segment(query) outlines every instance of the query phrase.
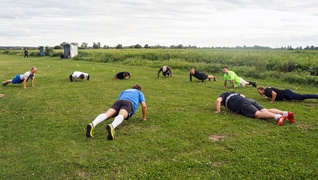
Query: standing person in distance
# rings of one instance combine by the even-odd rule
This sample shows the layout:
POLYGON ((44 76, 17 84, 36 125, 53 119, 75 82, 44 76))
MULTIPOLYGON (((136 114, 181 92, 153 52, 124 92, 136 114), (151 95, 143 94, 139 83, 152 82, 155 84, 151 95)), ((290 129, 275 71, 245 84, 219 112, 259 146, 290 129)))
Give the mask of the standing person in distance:
POLYGON ((24 50, 24 58, 28 58, 28 49, 26 47, 24 50))
POLYGON ((210 81, 212 78, 215 82, 216 80, 216 76, 208 75, 202 72, 195 70, 195 68, 191 68, 190 71, 190 82, 192 82, 192 76, 193 76, 198 79, 202 81, 203 84, 204 80, 208 79, 210 81))
POLYGON ((230 89, 234 89, 236 87, 240 86, 244 87, 246 85, 252 85, 252 87, 256 88, 257 86, 257 82, 247 81, 246 81, 242 78, 236 75, 237 74, 233 71, 229 71, 227 66, 224 66, 222 69, 222 70, 224 74, 224 85, 225 89, 228 81, 230 83, 232 84, 232 88, 230 89))
POLYGON ((172 77, 172 72, 170 68, 170 67, 167 66, 163 66, 159 69, 158 74, 158 79, 159 77, 160 72, 162 72, 163 76, 168 76, 169 78, 169 75, 171 79, 172 77))
POLYGON ((142 113, 143 117, 142 120, 144 121, 146 120, 147 108, 144 95, 141 91, 141 87, 137 84, 130 89, 129 89, 122 91, 117 100, 111 107, 111 108, 106 111, 106 113, 103 113, 97 116, 93 122, 87 125, 86 136, 87 137, 93 137, 93 131, 96 126, 100 123, 110 118, 115 117, 114 121, 110 124, 106 125, 106 129, 108 133, 108 137, 107 135, 108 140, 112 140, 114 139, 115 131, 114 129, 124 121, 122 120, 127 120, 135 114, 138 108, 138 105, 141 104, 142 108, 142 113))

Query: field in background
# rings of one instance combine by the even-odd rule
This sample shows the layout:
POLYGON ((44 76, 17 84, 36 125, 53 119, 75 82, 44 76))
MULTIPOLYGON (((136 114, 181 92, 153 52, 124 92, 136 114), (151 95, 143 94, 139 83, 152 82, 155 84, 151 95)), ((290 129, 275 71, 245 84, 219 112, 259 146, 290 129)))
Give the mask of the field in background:
MULTIPOLYGON (((234 114, 223 108, 221 114, 214 114, 215 99, 222 93, 230 89, 224 89, 221 70, 216 68, 222 63, 205 63, 186 61, 180 59, 162 60, 149 60, 136 57, 124 60, 101 62, 94 53, 107 53, 107 51, 88 51, 88 55, 80 55, 77 60, 62 60, 58 57, 32 57, 25 59, 19 55, 0 55, 0 79, 5 80, 13 77, 18 73, 23 73, 34 65, 38 68, 35 81, 35 88, 23 89, 22 85, 11 85, 0 88, 5 97, 0 99, 1 112, 0 133, 0 178, 5 179, 147 179, 298 179, 313 179, 318 178, 316 158, 318 154, 317 131, 318 100, 308 100, 301 102, 276 102, 272 104, 266 99, 258 95, 255 89, 250 87, 237 88, 236 91, 254 99, 267 108, 278 108, 284 110, 292 110, 295 114, 297 123, 291 125, 287 122, 279 128, 274 120, 257 120, 234 114), (105 111, 116 99, 121 91, 137 83, 142 85, 148 107, 148 119, 145 123, 141 121, 141 109, 129 120, 117 127, 114 141, 107 141, 106 136, 105 125, 113 121, 104 122, 96 127, 94 139, 85 138, 85 126, 99 114, 105 111), (212 73, 218 77, 218 82, 207 81, 203 83, 199 81, 189 82, 188 67, 194 65, 207 71, 203 67, 215 67, 212 73), (90 81, 69 83, 68 76, 75 70, 91 73, 90 81), (165 64, 173 67, 173 78, 156 78, 159 67, 165 64), (124 70, 130 71, 133 76, 131 80, 116 81, 113 77, 115 73, 124 70)), ((257 81, 259 85, 289 88, 300 93, 317 93, 317 86, 293 84, 284 81, 259 78, 243 74, 242 66, 233 66, 244 79, 257 81)), ((281 62, 276 58, 277 64, 281 62)), ((126 51, 116 51, 122 53, 126 51)))

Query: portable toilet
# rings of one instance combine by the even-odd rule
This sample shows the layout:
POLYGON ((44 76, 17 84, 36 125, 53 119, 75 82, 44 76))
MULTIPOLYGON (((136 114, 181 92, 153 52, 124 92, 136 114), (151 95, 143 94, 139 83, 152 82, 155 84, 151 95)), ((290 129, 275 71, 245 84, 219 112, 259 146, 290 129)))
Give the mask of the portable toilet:
POLYGON ((65 44, 64 47, 64 58, 72 58, 78 54, 78 46, 74 44, 65 44))

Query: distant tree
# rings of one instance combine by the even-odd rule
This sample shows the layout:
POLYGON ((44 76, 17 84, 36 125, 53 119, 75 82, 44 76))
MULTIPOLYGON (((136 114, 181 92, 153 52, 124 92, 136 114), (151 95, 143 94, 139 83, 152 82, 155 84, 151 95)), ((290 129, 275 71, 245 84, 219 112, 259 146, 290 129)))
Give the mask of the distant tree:
POLYGON ((105 46, 104 44, 103 49, 110 49, 110 47, 106 45, 105 46))
POLYGON ((93 48, 95 49, 99 49, 100 47, 100 43, 99 42, 97 43, 93 42, 93 48))
POLYGON ((61 47, 65 47, 63 46, 68 43, 65 42, 62 42, 60 45, 61 47))
POLYGON ((83 42, 80 47, 82 49, 87 49, 88 47, 88 43, 84 42, 83 42))
POLYGON ((185 47, 181 44, 180 44, 176 47, 179 49, 183 49, 185 47))
POLYGON ((123 47, 123 45, 122 44, 118 44, 116 47, 116 49, 122 49, 123 47))
POLYGON ((133 47, 137 49, 139 49, 143 47, 139 44, 137 44, 133 47))
POLYGON ((146 49, 151 47, 147 44, 145 44, 144 48, 146 49))
POLYGON ((54 49, 61 49, 63 48, 59 45, 57 45, 52 48, 54 49))
POLYGON ((53 54, 53 48, 48 46, 46 46, 44 51, 46 52, 44 52, 46 56, 52 56, 53 54))

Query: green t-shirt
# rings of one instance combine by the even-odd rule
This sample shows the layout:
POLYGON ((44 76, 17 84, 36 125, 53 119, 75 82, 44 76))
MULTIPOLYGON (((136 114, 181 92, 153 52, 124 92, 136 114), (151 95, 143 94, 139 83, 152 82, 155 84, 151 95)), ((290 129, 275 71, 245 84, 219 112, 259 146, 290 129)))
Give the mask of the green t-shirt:
POLYGON ((226 81, 230 81, 234 80, 234 85, 235 87, 239 85, 241 81, 241 78, 237 76, 235 72, 231 71, 228 71, 228 74, 224 74, 224 78, 226 81))

